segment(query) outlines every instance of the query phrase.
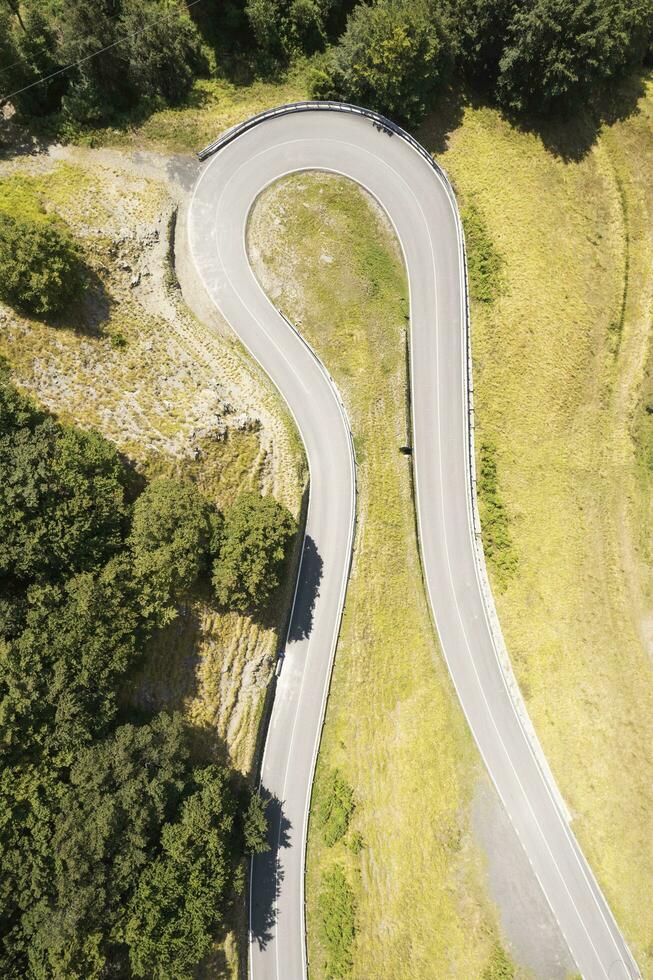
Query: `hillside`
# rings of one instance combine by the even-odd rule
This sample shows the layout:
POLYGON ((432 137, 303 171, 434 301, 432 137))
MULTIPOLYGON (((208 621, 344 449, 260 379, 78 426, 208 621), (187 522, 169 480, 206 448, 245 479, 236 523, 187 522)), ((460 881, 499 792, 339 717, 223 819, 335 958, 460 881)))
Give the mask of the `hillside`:
MULTIPOLYGON (((501 624, 528 709, 574 819, 574 828, 646 975, 653 976, 653 919, 647 894, 653 874, 653 722, 651 532, 653 524, 651 282, 653 247, 653 83, 648 75, 627 84, 622 107, 601 127, 576 121, 536 127, 510 122, 497 109, 455 96, 415 132, 451 173, 466 219, 473 288, 473 341, 478 457, 485 541, 501 624)), ((309 180, 297 183, 295 207, 258 216, 259 272, 309 334, 357 408, 359 465, 367 490, 359 533, 358 575, 347 604, 316 792, 341 772, 356 801, 351 829, 336 852, 349 871, 361 919, 354 963, 360 977, 391 963, 393 972, 434 970, 445 956, 462 975, 475 975, 501 958, 498 886, 478 844, 472 814, 482 777, 437 650, 423 600, 411 526, 410 482, 404 459, 386 460, 374 421, 401 437, 404 431, 402 326, 406 295, 400 265, 382 222, 365 238, 357 193, 329 194, 329 185, 309 180), (362 235, 359 272, 342 291, 327 260, 315 277, 305 264, 316 259, 316 238, 284 255, 284 234, 315 232, 311 219, 351 244, 362 235), (356 312, 362 304, 395 331, 387 351, 385 333, 366 335, 356 312), (342 347, 354 337, 359 354, 353 372, 341 370, 342 347), (407 616, 416 627, 401 651, 392 640, 407 616), (289 291, 289 270, 302 261, 303 286, 289 291), (325 329, 325 312, 336 306, 342 319, 325 329), (385 382, 396 397, 382 402, 377 391, 385 382), (392 812, 394 835, 386 834, 387 809, 392 812), (422 928, 431 930, 429 941, 413 940, 422 928)), ((2 193, 37 201, 66 219, 91 255, 94 288, 55 326, 0 310, 0 351, 9 361, 15 381, 54 413, 108 435, 139 473, 186 473, 221 506, 245 486, 272 491, 298 515, 305 478, 302 454, 279 399, 225 331, 209 334, 182 302, 168 261, 171 216, 193 178, 190 162, 170 154, 191 152, 227 126, 263 108, 310 94, 303 66, 281 80, 240 84, 220 78, 198 80, 186 103, 74 134, 85 150, 56 149, 49 155, 5 155, 0 168, 2 193)), ((249 773, 283 610, 269 627, 198 600, 166 636, 157 660, 123 695, 130 706, 182 706, 189 718, 210 728, 216 751, 249 773)), ((316 910, 326 849, 314 836, 309 884, 313 956, 324 959, 316 910)), ((238 969, 233 936, 228 942, 230 969, 238 969)))

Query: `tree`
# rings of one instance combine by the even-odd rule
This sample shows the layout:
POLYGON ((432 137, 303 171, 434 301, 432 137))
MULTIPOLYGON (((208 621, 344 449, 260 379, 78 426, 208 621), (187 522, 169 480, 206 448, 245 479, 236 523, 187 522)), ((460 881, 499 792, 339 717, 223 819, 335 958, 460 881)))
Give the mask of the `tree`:
POLYGON ((246 0, 245 8, 254 35, 259 46, 272 57, 284 62, 299 53, 311 53, 324 47, 327 37, 327 21, 337 3, 333 0, 246 0))
POLYGON ((10 383, 6 370, 0 370, 0 577, 10 575, 15 582, 25 584, 37 580, 62 580, 73 573, 99 567, 120 548, 126 514, 124 468, 114 447, 96 432, 87 433, 60 423, 36 410, 10 383))
POLYGON ((77 65, 67 73, 70 83, 62 104, 65 115, 81 123, 100 123, 117 111, 123 111, 136 103, 137 97, 123 51, 120 39, 118 16, 120 12, 119 0, 58 0, 54 10, 55 25, 60 38, 58 55, 63 64, 77 65))
POLYGON ((161 856, 144 869, 129 910, 126 932, 132 970, 136 977, 152 977, 158 980, 190 980, 197 965, 210 949, 215 930, 224 917, 230 889, 241 890, 243 882, 242 871, 236 866, 239 853, 236 845, 237 817, 237 800, 227 771, 212 765, 194 774, 198 790, 184 802, 179 820, 162 828, 161 856))
POLYGON ((57 41, 53 24, 40 6, 31 4, 26 9, 22 30, 16 32, 16 53, 19 59, 15 65, 10 76, 12 90, 27 89, 14 97, 13 102, 16 108, 26 116, 42 116, 57 110, 68 83, 66 74, 55 74, 62 66, 57 56, 57 41), (31 85, 38 79, 44 79, 37 85, 31 85), (52 74, 56 75, 52 78, 47 78, 52 74))
POLYGON ((136 661, 150 632, 141 613, 128 554, 123 554, 127 512, 124 468, 113 446, 96 433, 84 433, 39 411, 11 385, 6 369, 0 369, 0 582, 2 586, 0 667, 0 752, 9 757, 38 750, 69 754, 108 724, 116 712, 115 682, 136 661))
MULTIPOLYGON (((124 725, 106 739, 81 752, 71 768, 68 783, 50 765, 5 767, 0 777, 0 865, 4 959, 0 954, 0 965, 4 976, 52 976, 97 977, 107 975, 107 964, 115 971, 125 957, 123 941, 125 909, 144 867, 155 855, 163 823, 174 818, 188 775, 188 749, 180 716, 161 715, 145 726, 124 725)), ((127 963, 118 975, 127 974, 127 963)))
POLYGON ((0 919, 0 975, 17 980, 28 975, 27 961, 29 942, 24 926, 33 909, 49 889, 53 871, 52 856, 52 844, 56 815, 60 810, 62 796, 66 789, 51 768, 27 763, 16 766, 0 766, 0 905, 2 912, 0 919))
POLYGON ((268 833, 268 823, 266 813, 267 801, 255 792, 250 792, 248 805, 244 814, 243 825, 243 836, 245 853, 261 853, 269 850, 268 833))
POLYGON ((63 765, 93 737, 105 731, 117 712, 117 683, 141 655, 145 637, 140 633, 141 619, 129 568, 121 556, 116 556, 98 574, 84 573, 75 576, 63 585, 32 586, 27 591, 20 628, 0 648, 0 754, 13 758, 26 753, 45 752, 63 765))
POLYGON ((456 35, 458 63, 463 74, 477 84, 490 91, 494 90, 499 71, 499 65, 506 44, 508 29, 518 5, 516 0, 453 0, 451 7, 451 22, 456 35))
POLYGON ((316 97, 350 102, 371 108, 399 120, 414 124, 421 120, 433 98, 443 86, 452 62, 452 42, 445 19, 429 0, 377 0, 373 5, 362 4, 355 7, 347 22, 347 27, 337 46, 331 50, 314 80, 313 93, 316 97))
POLYGON ((500 62, 498 95, 502 104, 513 111, 543 113, 571 109, 589 96, 596 86, 624 73, 629 66, 641 60, 650 42, 653 18, 653 8, 648 0, 532 0, 527 4, 518 8, 509 27, 507 44, 500 62))
POLYGON ((161 714, 146 726, 123 725, 113 735, 81 752, 70 771, 70 785, 62 799, 52 842, 53 875, 49 893, 30 917, 32 960, 47 962, 55 976, 101 977, 109 961, 115 963, 120 954, 117 948, 124 940, 126 904, 134 892, 143 869, 152 861, 163 825, 174 817, 187 777, 188 753, 181 717, 161 714))
POLYGON ((174 600, 189 589, 208 567, 209 554, 219 527, 219 516, 191 484, 160 478, 150 483, 135 502, 129 543, 132 551, 134 574, 138 587, 142 610, 145 616, 160 625, 170 621, 176 614, 174 600))
POLYGON ((120 34, 126 37, 123 50, 129 61, 129 74, 132 86, 140 94, 150 96, 162 96, 170 103, 179 103, 188 93, 196 76, 207 68, 201 48, 201 39, 198 31, 187 12, 182 10, 176 0, 149 0, 145 4, 140 0, 123 0, 120 21, 120 34), (147 30, 143 31, 143 25, 147 23, 147 30))
MULTIPOLYGON (((68 775, 49 766, 22 765, 0 769, 0 895, 3 912, 0 922, 0 968, 3 976, 58 976, 98 979, 109 976, 187 977, 212 944, 233 894, 242 889, 243 825, 248 824, 247 795, 236 793, 230 771, 213 766, 191 770, 186 735, 180 716, 159 715, 146 725, 122 725, 112 734, 80 752, 68 775)), ((257 841, 265 837, 264 821, 256 830, 257 841)))
POLYGON ((17 20, 23 30, 25 30, 25 24, 22 17, 20 0, 2 0, 5 7, 17 20))
POLYGON ((0 976, 96 978, 131 975, 126 931, 130 909, 135 969, 162 977, 185 976, 211 944, 233 885, 243 884, 239 865, 244 846, 261 848, 265 834, 264 810, 245 793, 236 793, 226 769, 191 770, 186 734, 179 718, 161 714, 146 724, 115 727, 125 675, 137 661, 157 624, 157 615, 144 614, 142 594, 158 582, 164 604, 192 585, 217 547, 221 520, 191 485, 162 480, 149 485, 137 500, 131 516, 125 499, 124 470, 114 448, 100 437, 61 424, 36 408, 10 384, 6 371, 0 370, 0 893, 0 976), (158 908, 149 911, 142 935, 133 932, 133 920, 154 893, 158 908))
MULTIPOLYGON (((17 53, 12 28, 11 16, 9 11, 5 6, 0 6, 0 68, 3 72, 3 76, 7 70, 16 60, 17 53)), ((2 80, 1 90, 7 90, 7 82, 5 76, 2 80)))
POLYGON ((271 497, 261 497, 254 493, 242 494, 226 515, 220 543, 219 556, 213 567, 213 582, 219 602, 244 612, 253 609, 261 609, 267 602, 279 583, 279 576, 290 544, 297 530, 295 522, 288 510, 271 497))
POLYGON ((66 225, 57 218, 43 214, 37 218, 15 217, 0 209, 0 298, 22 311, 39 315, 47 315, 59 312, 79 293, 81 286, 81 252, 66 225))

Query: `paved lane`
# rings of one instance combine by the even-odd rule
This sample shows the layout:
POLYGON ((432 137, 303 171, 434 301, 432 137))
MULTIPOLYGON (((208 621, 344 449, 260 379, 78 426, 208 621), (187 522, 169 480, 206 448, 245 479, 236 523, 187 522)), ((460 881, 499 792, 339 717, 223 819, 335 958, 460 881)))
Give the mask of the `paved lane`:
POLYGON ((249 969, 254 980, 298 980, 305 976, 304 857, 310 788, 348 575, 355 515, 355 471, 347 418, 327 371, 263 293, 248 263, 245 241, 246 218, 258 194, 267 184, 292 171, 316 169, 343 173, 367 188, 384 207, 395 227, 404 252, 410 288, 414 454, 419 532, 429 597, 445 658, 477 745, 582 975, 615 980, 639 975, 607 905, 571 833, 558 794, 529 734, 522 703, 515 705, 500 657, 500 642, 488 603, 485 573, 477 553, 471 490, 467 330, 463 249, 453 196, 445 180, 421 154, 397 133, 391 135, 368 118, 345 112, 316 110, 278 115, 247 128, 209 157, 197 183, 189 215, 190 248, 198 270, 211 299, 284 395, 304 440, 310 469, 310 497, 302 566, 262 764, 262 786, 272 797, 272 852, 252 862, 249 969))

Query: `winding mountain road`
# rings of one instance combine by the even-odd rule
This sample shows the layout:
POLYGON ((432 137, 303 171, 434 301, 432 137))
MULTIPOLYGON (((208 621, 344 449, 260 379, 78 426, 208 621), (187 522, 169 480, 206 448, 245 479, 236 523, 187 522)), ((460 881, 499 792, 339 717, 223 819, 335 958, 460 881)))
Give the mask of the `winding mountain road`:
POLYGON ((249 967, 253 980, 300 980, 305 977, 304 866, 307 822, 312 780, 350 565, 355 519, 355 471, 353 447, 345 411, 325 367, 265 296, 249 264, 245 238, 248 215, 260 191, 281 176, 306 169, 342 173, 367 189, 388 213, 403 249, 410 289, 411 371, 416 502, 422 558, 429 597, 443 652, 475 741, 582 976, 620 980, 639 976, 635 963, 570 829, 565 809, 535 740, 505 658, 478 541, 473 484, 472 422, 464 248, 455 201, 446 177, 405 133, 386 121, 333 103, 284 107, 235 129, 201 154, 206 160, 195 189, 188 217, 189 247, 203 284, 216 306, 281 391, 303 437, 310 469, 310 495, 302 560, 287 642, 270 719, 261 772, 262 788, 272 796, 272 851, 252 861, 249 967))

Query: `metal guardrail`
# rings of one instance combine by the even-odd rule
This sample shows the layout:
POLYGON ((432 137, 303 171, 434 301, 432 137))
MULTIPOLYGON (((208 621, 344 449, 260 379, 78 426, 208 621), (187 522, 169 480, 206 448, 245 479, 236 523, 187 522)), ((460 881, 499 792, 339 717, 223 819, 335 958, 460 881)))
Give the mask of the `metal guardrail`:
POLYGON ((446 172, 426 149, 409 133, 396 123, 381 114, 369 109, 352 104, 340 102, 316 100, 290 103, 260 112, 241 123, 236 124, 197 153, 199 160, 203 161, 236 138, 267 119, 289 114, 310 111, 335 111, 357 115, 370 119, 378 128, 390 135, 396 135, 410 144, 444 179, 447 192, 453 202, 457 212, 457 203, 450 180, 446 172))
POLYGON ((470 311, 465 238, 455 193, 447 172, 419 142, 401 126, 379 113, 363 107, 334 101, 303 101, 283 105, 261 112, 227 130, 196 154, 202 162, 242 135, 267 120, 294 113, 324 111, 346 113, 363 117, 371 121, 375 127, 391 136, 395 135, 410 145, 437 174, 451 202, 456 221, 464 291, 464 318, 466 361, 466 389, 468 428, 467 449, 468 483, 472 520, 472 535, 480 587, 497 656, 505 682, 522 727, 551 792, 565 821, 569 824, 572 818, 557 785, 524 704, 501 629, 488 575, 481 535, 481 526, 478 506, 475 455, 472 358, 471 348, 470 311))

